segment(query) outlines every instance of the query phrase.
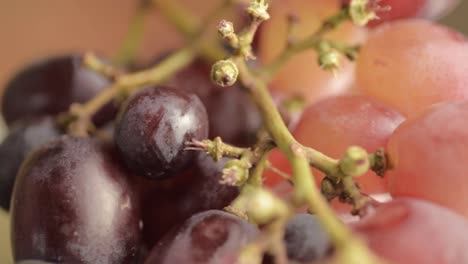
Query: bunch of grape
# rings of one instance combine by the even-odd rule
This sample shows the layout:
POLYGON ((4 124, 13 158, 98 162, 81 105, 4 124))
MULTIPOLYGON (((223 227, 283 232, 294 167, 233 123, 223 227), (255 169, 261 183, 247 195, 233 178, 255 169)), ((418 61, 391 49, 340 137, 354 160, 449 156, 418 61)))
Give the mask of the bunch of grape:
MULTIPOLYGON (((0 146, 0 206, 11 213, 11 237, 14 262, 19 263, 123 263, 165 264, 176 263, 239 264, 246 245, 255 245, 269 227, 232 210, 231 206, 242 193, 242 187, 226 184, 224 167, 237 159, 224 157, 217 161, 205 153, 187 150, 187 143, 220 137, 224 142, 241 147, 252 147, 264 132, 261 112, 242 85, 222 89, 212 82, 210 61, 200 56, 160 84, 142 87, 123 101, 116 98, 87 119, 94 125, 85 137, 73 131, 81 116, 64 115, 110 88, 114 80, 85 66, 83 54, 71 54, 44 60, 27 67, 15 75, 7 85, 2 100, 2 114, 10 131, 0 146)), ((322 37, 328 41, 360 47, 356 62, 342 61, 336 77, 320 68, 320 51, 310 50, 294 56, 271 77, 270 89, 291 132, 298 142, 339 160, 350 146, 359 146, 372 154, 384 148, 385 174, 383 178, 370 171, 356 179, 360 193, 367 195, 389 193, 394 199, 385 203, 373 203, 364 217, 345 224, 366 242, 370 249, 389 263, 416 263, 439 264, 468 263, 468 181, 465 170, 468 153, 468 42, 463 35, 427 19, 439 18, 455 6, 457 1, 427 0, 410 1, 394 0, 292 0, 272 2, 269 11, 271 18, 262 25, 253 47, 259 58, 258 70, 272 62, 287 48, 303 38, 324 25, 323 20, 343 10, 351 10, 356 3, 364 3, 365 10, 381 17, 364 27, 357 27, 350 19, 322 37), (290 109, 287 102, 299 99, 304 107, 300 111, 290 109)), ((281 236, 287 260, 291 263, 332 263, 339 249, 316 215, 299 211, 285 223, 281 236)), ((276 148, 271 154, 263 178, 265 187, 288 198, 295 187, 285 179, 292 171, 287 158, 276 148)), ((275 263, 278 259, 272 249, 262 253, 261 263, 275 263)), ((319 186, 329 174, 313 167, 313 174, 319 186)), ((345 210, 337 203, 332 203, 339 216, 345 210)))

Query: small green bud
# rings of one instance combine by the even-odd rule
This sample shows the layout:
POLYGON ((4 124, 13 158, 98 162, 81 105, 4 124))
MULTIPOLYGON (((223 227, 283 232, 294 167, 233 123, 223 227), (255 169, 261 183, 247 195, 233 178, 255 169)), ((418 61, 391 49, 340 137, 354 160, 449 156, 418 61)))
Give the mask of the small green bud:
POLYGON ((357 177, 362 175, 369 170, 370 164, 367 151, 360 147, 354 146, 348 148, 344 156, 339 162, 339 166, 344 175, 352 177, 357 177))
POLYGON ((390 10, 390 6, 381 7, 378 3, 382 0, 352 0, 349 7, 349 14, 351 18, 354 23, 360 26, 364 26, 370 21, 379 18, 375 12, 382 11, 386 11, 390 10))
POLYGON ((252 0, 250 3, 249 7, 247 9, 247 13, 254 19, 256 19, 262 21, 269 20, 270 16, 267 10, 268 10, 268 4, 263 0, 252 0))
POLYGON ((340 63, 340 54, 337 50, 330 49, 330 50, 323 52, 320 53, 318 58, 318 62, 321 68, 327 71, 330 71, 334 73, 339 69, 340 63))
POLYGON ((228 59, 229 60, 221 60, 217 62, 212 66, 211 73, 211 77, 214 82, 219 85, 223 87, 229 86, 233 85, 236 81, 239 73, 239 71, 236 65, 233 61, 228 59))
POLYGON ((278 198, 272 193, 262 188, 258 188, 252 187, 245 190, 246 204, 245 203, 246 212, 250 220, 260 225, 269 223, 278 217, 280 217, 288 213, 288 207, 282 200, 278 198))
POLYGON ((249 171, 248 171, 251 166, 251 164, 246 164, 246 161, 235 159, 227 162, 224 166, 222 171, 223 173, 222 179, 221 183, 223 184, 235 186, 242 186, 248 179, 249 175, 249 171))
POLYGON ((226 38, 232 36, 234 33, 234 28, 233 23, 223 19, 219 22, 217 27, 218 31, 218 33, 222 36, 220 37, 226 38))

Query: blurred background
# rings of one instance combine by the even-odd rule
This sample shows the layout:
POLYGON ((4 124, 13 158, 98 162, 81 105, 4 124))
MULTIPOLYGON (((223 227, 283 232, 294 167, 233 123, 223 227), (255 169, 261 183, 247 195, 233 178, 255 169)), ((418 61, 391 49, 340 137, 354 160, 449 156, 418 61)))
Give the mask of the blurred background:
MULTIPOLYGON (((95 51, 105 56, 112 56, 118 49, 124 36, 131 18, 137 6, 137 0, 44 0, 38 1, 28 0, 0 0, 0 90, 2 90, 9 78, 21 67, 30 62, 52 54, 60 54, 75 51, 95 51)), ((160 52, 182 46, 183 42, 179 35, 162 19, 158 15, 156 11, 145 19, 146 30, 138 58, 142 61, 148 61, 160 52)), ((8 215, 0 209, 0 264, 7 264, 12 263, 10 255, 8 215)), ((450 15, 444 18, 442 22, 468 35, 468 21, 465 17, 468 13, 468 1, 462 1, 458 8, 450 15)), ((193 13, 201 16, 207 13, 216 0, 181 0, 193 13)), ((0 127, 0 138, 2 133, 0 127)))

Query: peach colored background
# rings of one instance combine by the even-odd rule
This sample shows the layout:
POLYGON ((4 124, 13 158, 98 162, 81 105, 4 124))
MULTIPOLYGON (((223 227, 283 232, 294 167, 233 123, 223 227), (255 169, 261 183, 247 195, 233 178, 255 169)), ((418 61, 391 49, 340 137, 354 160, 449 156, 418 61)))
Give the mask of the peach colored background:
MULTIPOLYGON (((0 90, 15 71, 32 60, 52 54, 57 54, 75 51, 93 50, 105 55, 110 56, 115 53, 120 44, 136 5, 136 0, 30 0, 0 0, 0 90)), ((148 60, 161 51, 171 49, 183 44, 182 39, 155 13, 146 19, 146 32, 139 57, 142 60, 148 60)), ((10 255, 8 221, 7 213, 0 210, 0 263, 5 264, 12 263, 10 255)), ((465 15, 468 11, 468 4, 465 0, 461 7, 456 10, 453 15, 443 21, 468 34, 468 22, 465 15)), ((196 14, 200 15, 205 14, 216 0, 184 0, 183 2, 196 14)), ((0 127, 0 138, 2 133, 0 127)))

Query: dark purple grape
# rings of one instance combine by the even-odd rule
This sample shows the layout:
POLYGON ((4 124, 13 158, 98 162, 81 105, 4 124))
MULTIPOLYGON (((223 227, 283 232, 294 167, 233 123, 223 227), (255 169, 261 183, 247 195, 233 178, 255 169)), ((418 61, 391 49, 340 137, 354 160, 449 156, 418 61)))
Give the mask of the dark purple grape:
POLYGON ((170 85, 186 91, 191 91, 198 95, 206 107, 210 123, 209 136, 212 139, 219 136, 226 142, 241 146, 249 146, 255 143, 257 132, 261 126, 261 117, 259 112, 255 105, 247 93, 238 84, 232 87, 222 88, 215 85, 210 78, 210 73, 211 65, 199 59, 194 62, 174 75, 169 81, 170 85))
POLYGON ((194 152, 185 150, 185 142, 194 139, 202 140, 208 137, 208 120, 206 111, 202 103, 195 94, 162 86, 156 86, 143 90, 131 97, 120 113, 115 132, 115 142, 127 165, 136 173, 152 178, 158 179, 170 176, 187 167, 194 157, 194 152))
POLYGON ((288 221, 285 230, 285 234, 284 238, 288 257, 289 259, 303 263, 309 263, 323 258, 332 253, 332 245, 328 235, 322 227, 319 221, 315 216, 308 214, 298 214, 288 221))
POLYGON ((136 263, 140 242, 140 210, 126 171, 119 163, 117 156, 110 146, 104 145, 92 139, 64 136, 40 148, 31 154, 23 164, 18 175, 12 199, 12 236, 13 256, 15 261, 34 259, 62 263, 136 263))
POLYGON ((174 226, 180 224, 194 214, 203 211, 214 209, 221 209, 227 206, 236 198, 239 193, 239 188, 231 186, 225 185, 219 183, 222 178, 222 166, 227 161, 226 159, 219 163, 214 162, 212 158, 203 153, 198 153, 196 163, 191 169, 170 179, 156 182, 152 181, 142 181, 140 184, 140 192, 142 196, 143 221, 144 225, 143 231, 145 242, 150 248, 160 239, 174 226))
POLYGON ((171 264, 175 263, 194 264, 234 264, 240 251, 248 242, 253 240, 258 235, 259 231, 255 226, 248 222, 231 214, 222 211, 214 210, 210 210, 194 215, 186 221, 178 228, 172 231, 165 236, 157 246, 153 248, 148 258, 146 259, 145 264, 171 264))
POLYGON ((8 135, 0 145, 0 206, 9 211, 11 196, 15 179, 21 164, 25 158, 27 154, 36 148, 53 139, 59 137, 60 133, 52 117, 39 117, 28 120, 25 120, 19 123, 14 124, 10 130, 8 135))
MULTIPOLYGON (((76 102, 81 103, 86 102, 111 84, 110 80, 84 66, 80 55, 65 55, 63 56, 53 57, 29 66, 18 73, 6 86, 2 102, 2 112, 7 124, 9 125, 18 120, 35 116, 52 115, 67 111, 72 103, 76 102)), ((117 110, 110 102, 94 116, 93 120, 98 126, 114 118, 117 110)))

